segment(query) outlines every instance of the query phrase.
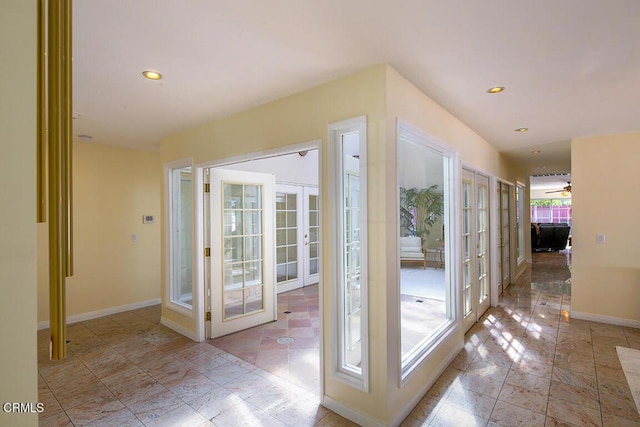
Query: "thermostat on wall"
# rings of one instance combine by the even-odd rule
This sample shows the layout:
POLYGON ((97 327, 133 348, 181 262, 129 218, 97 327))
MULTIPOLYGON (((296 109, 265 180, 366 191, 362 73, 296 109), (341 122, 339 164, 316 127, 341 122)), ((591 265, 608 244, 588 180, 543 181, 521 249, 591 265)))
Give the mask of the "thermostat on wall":
POLYGON ((143 215, 143 224, 150 224, 154 223, 154 216, 152 215, 143 215))

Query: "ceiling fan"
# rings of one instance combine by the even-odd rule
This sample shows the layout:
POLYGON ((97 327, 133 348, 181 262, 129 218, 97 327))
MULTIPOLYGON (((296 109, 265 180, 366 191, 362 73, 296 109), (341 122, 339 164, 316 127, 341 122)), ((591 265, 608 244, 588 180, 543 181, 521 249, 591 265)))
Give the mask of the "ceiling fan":
POLYGON ((571 193, 572 189, 572 187, 571 182, 567 182, 568 185, 564 187, 560 190, 549 191, 545 192, 545 194, 554 193, 563 193, 563 195, 565 195, 564 193, 571 193))

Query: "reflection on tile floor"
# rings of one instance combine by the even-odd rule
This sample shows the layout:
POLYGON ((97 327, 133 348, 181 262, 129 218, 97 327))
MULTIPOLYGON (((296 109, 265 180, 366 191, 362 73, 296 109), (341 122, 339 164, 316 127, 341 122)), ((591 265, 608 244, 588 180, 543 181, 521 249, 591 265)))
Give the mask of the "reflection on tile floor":
MULTIPOLYGON (((261 363, 260 354, 272 344, 269 334, 262 336, 258 348, 245 348, 247 355, 255 352, 255 360, 250 363, 208 343, 196 343, 160 325, 160 308, 156 306, 85 321, 68 327, 69 355, 63 362, 48 361, 48 330, 38 332, 39 399, 47 408, 40 416, 40 426, 92 425, 97 426, 288 426, 321 425, 340 426, 353 424, 319 405, 318 395, 281 377, 292 379, 291 371, 275 375, 260 368, 269 366, 268 357, 261 363)), ((571 288, 566 253, 534 253, 534 267, 504 292, 498 307, 491 308, 466 336, 466 346, 402 424, 406 426, 561 426, 640 426, 640 419, 616 354, 616 345, 640 349, 640 330, 572 319, 569 314, 571 288)), ((296 335, 295 329, 317 328, 317 314, 297 319, 281 317, 276 323, 290 335, 296 335)), ((287 308, 306 306, 308 295, 298 295, 287 301, 287 308)))
POLYGON ((319 394, 319 386, 319 287, 317 284, 279 294, 277 303, 278 321, 272 322, 209 341, 213 345, 253 365, 300 386, 313 393, 319 394), (294 340, 289 343, 276 341, 282 337, 289 337, 294 340))
POLYGON ((519 280, 504 291, 498 307, 492 307, 466 335, 465 347, 403 423, 406 426, 640 426, 640 418, 616 354, 616 345, 640 349, 640 329, 617 326, 570 318, 571 283, 569 269, 570 253, 533 253, 533 265, 519 280))

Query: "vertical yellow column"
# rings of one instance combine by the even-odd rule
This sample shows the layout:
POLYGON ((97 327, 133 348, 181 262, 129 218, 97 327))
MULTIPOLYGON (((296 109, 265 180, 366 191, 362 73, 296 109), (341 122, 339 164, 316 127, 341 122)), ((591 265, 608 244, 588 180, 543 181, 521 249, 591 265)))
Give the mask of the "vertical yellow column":
POLYGON ((48 103, 48 120, 49 128, 48 137, 49 245, 51 358, 55 361, 66 357, 66 310, 65 277, 72 275, 71 214, 71 202, 70 195, 72 183, 71 161, 72 107, 71 88, 72 84, 71 45, 71 0, 51 0, 48 6, 48 103))

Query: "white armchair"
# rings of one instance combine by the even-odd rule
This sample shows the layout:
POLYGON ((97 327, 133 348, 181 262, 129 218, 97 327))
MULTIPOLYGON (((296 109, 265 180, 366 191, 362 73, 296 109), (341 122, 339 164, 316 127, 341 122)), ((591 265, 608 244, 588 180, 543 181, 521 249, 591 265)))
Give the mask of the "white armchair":
POLYGON ((425 270, 427 265, 426 252, 422 248, 421 238, 419 237, 407 236, 409 237, 400 237, 400 256, 401 266, 405 264, 416 264, 421 265, 425 270))

